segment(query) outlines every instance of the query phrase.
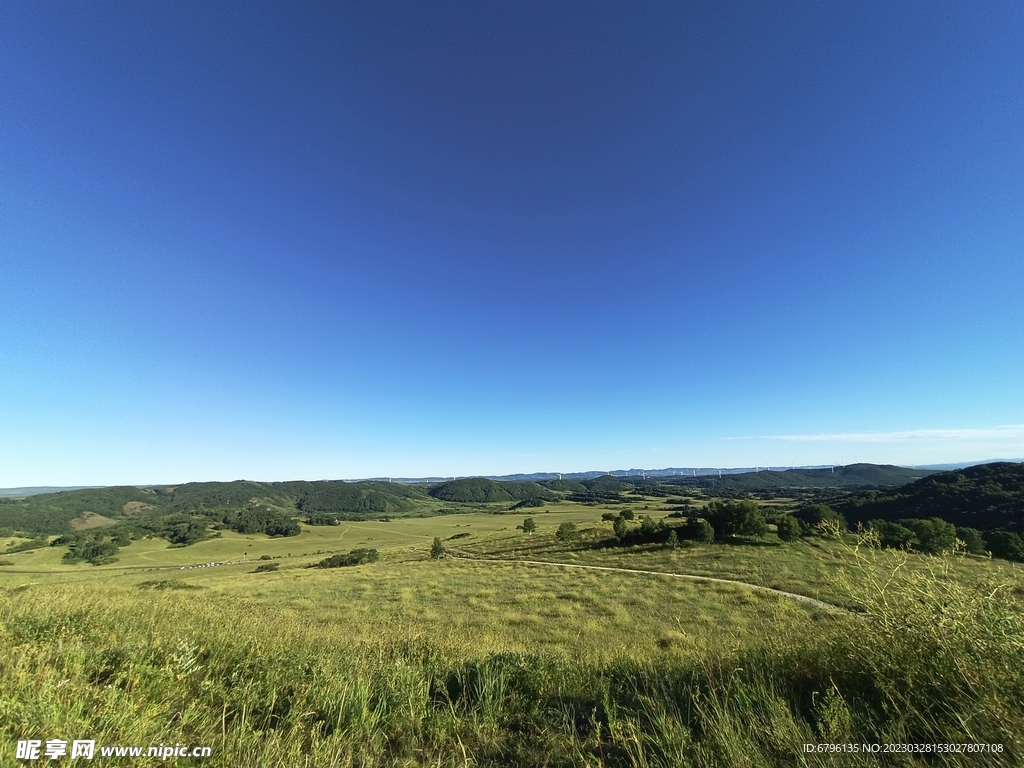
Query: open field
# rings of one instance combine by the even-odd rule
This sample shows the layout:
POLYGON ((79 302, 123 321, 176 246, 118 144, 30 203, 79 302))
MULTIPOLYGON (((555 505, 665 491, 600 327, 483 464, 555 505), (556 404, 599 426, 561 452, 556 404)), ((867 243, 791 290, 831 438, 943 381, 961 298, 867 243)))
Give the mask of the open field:
MULTIPOLYGON (((187 547, 171 547, 162 538, 133 541, 111 565, 65 564, 60 546, 13 553, 0 571, 0 674, 7 684, 0 699, 4 740, 78 734, 108 744, 210 744, 214 755, 200 764, 217 766, 384 765, 837 765, 835 756, 806 755, 800 745, 829 741, 989 741, 1003 749, 971 764, 1013 766, 1024 752, 1022 570, 1006 562, 867 551, 818 537, 784 543, 772 536, 739 544, 605 547, 612 525, 599 517, 613 507, 554 503, 519 514, 474 513, 305 527, 297 538, 228 532, 187 547), (832 612, 743 586, 687 581, 664 576, 524 565, 518 559, 730 578, 812 596, 866 613, 832 612), (308 569, 327 555, 360 547, 377 548, 380 561, 349 568, 308 569), (566 520, 580 526, 581 541, 558 543, 553 533, 566 520), (431 560, 428 553, 435 536, 460 557, 431 560), (516 528, 528 514, 539 526, 531 536, 516 528), (268 563, 278 570, 254 573, 268 563)), ((842 765, 965 764, 955 757, 859 756, 842 765)), ((653 499, 646 513, 662 516, 653 499)))

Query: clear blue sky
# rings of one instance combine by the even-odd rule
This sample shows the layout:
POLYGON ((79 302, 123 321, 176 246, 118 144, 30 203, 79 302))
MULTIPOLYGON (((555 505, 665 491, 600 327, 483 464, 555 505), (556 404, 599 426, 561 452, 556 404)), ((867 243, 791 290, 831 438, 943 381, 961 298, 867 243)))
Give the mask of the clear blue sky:
POLYGON ((473 474, 676 466, 731 466, 864 461, 922 463, 1024 455, 1024 11, 1022 3, 197 3, 44 3, 16 0, 0 4, 0 486, 473 474))

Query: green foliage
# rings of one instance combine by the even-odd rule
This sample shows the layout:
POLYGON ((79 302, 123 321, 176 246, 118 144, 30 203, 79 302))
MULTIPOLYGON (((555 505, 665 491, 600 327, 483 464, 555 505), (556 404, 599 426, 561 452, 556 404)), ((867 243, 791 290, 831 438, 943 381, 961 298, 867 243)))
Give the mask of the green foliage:
POLYGON ((619 516, 621 519, 629 521, 634 519, 634 513, 631 509, 623 509, 619 512, 619 516))
POLYGON ((580 537, 579 531, 574 523, 566 521, 560 524, 555 534, 556 538, 559 542, 567 544, 577 541, 580 537))
POLYGON ((42 548, 47 546, 47 539, 43 537, 38 537, 18 543, 11 543, 4 552, 4 554, 10 554, 42 548))
POLYGON ((985 542, 994 556, 1017 562, 1024 562, 1024 539, 1015 532, 1007 531, 993 531, 985 534, 985 542))
POLYGON ((113 540, 100 534, 84 537, 71 544, 68 551, 62 558, 65 563, 72 563, 86 561, 93 565, 101 565, 113 562, 116 558, 119 548, 113 540))
MULTIPOLYGON (((278 570, 279 566, 279 563, 267 563, 258 565, 254 570, 253 573, 259 573, 272 572, 278 570)), ((333 566, 324 566, 327 567, 335 567, 333 566)))
POLYGON ((431 559, 439 559, 444 556, 446 549, 440 537, 435 537, 430 552, 431 559))
POLYGON ((675 549, 678 545, 679 541, 677 531, 673 528, 669 530, 669 533, 666 540, 666 545, 670 548, 675 549))
POLYGON ((611 522, 619 519, 620 515, 614 512, 604 512, 601 517, 602 521, 611 522))
POLYGON ((658 529, 658 527, 654 520, 648 515, 641 515, 640 520, 640 526, 639 531, 642 536, 646 537, 655 533, 658 529))
POLYGON ((298 535, 301 531, 300 527, 294 519, 281 513, 263 506, 252 506, 238 512, 227 515, 224 522, 237 532, 245 534, 256 533, 263 533, 273 537, 294 536, 298 535))
POLYGON ((777 528, 777 534, 780 540, 785 541, 793 541, 799 538, 802 531, 802 527, 800 521, 790 515, 782 515, 778 520, 776 524, 777 528))
POLYGON ((812 503, 803 505, 792 515, 798 520, 811 532, 817 532, 822 530, 823 526, 831 528, 838 524, 840 531, 847 531, 847 521, 830 506, 822 503, 812 503))
POLYGON ((627 535, 628 527, 626 520, 620 516, 615 516, 613 526, 613 531, 615 538, 621 542, 624 541, 627 535))
MULTIPOLYGON (((346 554, 339 553, 324 559, 311 567, 324 569, 325 568, 331 568, 355 566, 375 562, 379 559, 379 554, 376 549, 364 548, 357 548, 346 554)), ((276 568, 277 563, 258 567, 269 570, 273 569, 271 565, 276 568)))
POLYGON ((359 516, 406 513, 414 509, 422 502, 427 500, 426 494, 418 487, 401 483, 392 483, 369 481, 354 483, 336 481, 316 484, 297 502, 297 508, 306 513, 346 513, 359 516))
POLYGON ((765 470, 724 475, 720 478, 714 475, 663 478, 661 482, 678 487, 701 488, 710 495, 724 496, 731 492, 755 492, 769 490, 787 491, 813 489, 841 489, 852 490, 873 489, 902 485, 933 473, 929 471, 909 469, 890 465, 879 465, 861 463, 829 468, 815 469, 765 470))
POLYGON ((716 538, 721 538, 738 535, 743 536, 757 536, 764 535, 767 531, 767 525, 764 514, 759 505, 752 501, 725 502, 713 501, 707 505, 703 512, 703 516, 714 530, 716 538))
POLYGON ((306 521, 307 525, 328 526, 338 525, 342 522, 337 514, 325 512, 307 512, 306 521))
POLYGON ((951 524, 939 518, 933 518, 929 520, 903 520, 903 524, 914 532, 917 542, 916 547, 923 552, 931 554, 947 554, 954 551, 956 544, 956 528, 951 524))
POLYGON ((966 551, 970 554, 980 555, 986 552, 985 545, 980 531, 976 529, 967 527, 961 527, 956 529, 956 536, 963 544, 966 551))
POLYGON ((1024 464, 1002 462, 976 466, 949 472, 940 472, 894 490, 856 494, 835 502, 851 521, 862 522, 872 519, 892 520, 940 518, 959 527, 970 527, 983 531, 1004 529, 1024 533, 1024 464))
POLYGON ((530 517, 526 517, 522 525, 522 529, 524 533, 529 534, 533 534, 536 530, 536 524, 534 518, 530 517))
POLYGON ((898 523, 882 520, 873 520, 868 522, 867 527, 876 533, 881 546, 887 548, 893 548, 910 549, 917 541, 915 533, 909 528, 898 523))
POLYGON ((480 503, 541 500, 552 500, 557 497, 550 489, 536 483, 528 482, 501 482, 478 477, 454 480, 441 484, 430 489, 430 495, 443 501, 461 503, 480 503))
POLYGON ((701 518, 696 524, 694 538, 698 543, 709 544, 713 542, 715 538, 715 532, 711 524, 701 518))
POLYGON ((130 502, 159 506, 166 502, 167 497, 151 490, 143 490, 132 487, 111 487, 99 489, 85 489, 35 495, 16 500, 0 500, 0 525, 35 534, 59 534, 69 530, 69 522, 85 512, 90 512, 114 519, 125 516, 124 506, 130 502))

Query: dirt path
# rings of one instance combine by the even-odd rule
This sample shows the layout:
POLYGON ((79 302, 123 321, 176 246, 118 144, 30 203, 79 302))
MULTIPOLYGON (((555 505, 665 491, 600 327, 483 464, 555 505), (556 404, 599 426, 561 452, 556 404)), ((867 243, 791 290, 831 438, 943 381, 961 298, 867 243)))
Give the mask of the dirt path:
POLYGON ((844 608, 803 595, 740 581, 706 576, 603 566, 564 563, 547 561, 492 559, 459 555, 451 559, 473 562, 478 562, 548 566, 633 574, 659 576, 711 583, 744 587, 756 591, 765 592, 801 602, 824 611, 847 613, 844 608))

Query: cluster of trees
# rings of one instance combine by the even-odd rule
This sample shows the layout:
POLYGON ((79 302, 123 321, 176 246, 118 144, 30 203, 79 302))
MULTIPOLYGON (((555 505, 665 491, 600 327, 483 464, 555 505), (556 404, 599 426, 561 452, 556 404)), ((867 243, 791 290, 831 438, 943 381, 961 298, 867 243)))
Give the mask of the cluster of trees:
POLYGON ((461 503, 481 503, 538 500, 554 500, 557 496, 551 490, 537 483, 525 482, 496 481, 478 477, 455 480, 443 483, 430 489, 429 494, 433 497, 443 501, 461 503))
POLYGON ((732 536, 760 536, 767 533, 767 523, 763 510, 756 502, 748 500, 731 502, 711 501, 702 511, 702 516, 711 526, 717 539, 722 539, 732 536))
POLYGON ((257 533, 263 533, 273 537, 297 536, 301 530, 295 519, 285 514, 261 505, 254 505, 244 509, 230 512, 223 516, 222 522, 236 532, 244 534, 257 533))
POLYGON ((364 548, 357 548, 346 554, 338 553, 308 567, 315 568, 330 568, 354 566, 369 563, 376 562, 379 558, 379 554, 376 549, 364 548))
POLYGON ((66 563, 87 562, 93 565, 102 565, 114 562, 121 546, 127 546, 130 542, 129 533, 124 529, 113 531, 104 529, 63 535, 52 542, 50 546, 69 546, 68 550, 61 559, 66 563))

